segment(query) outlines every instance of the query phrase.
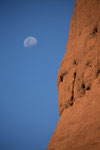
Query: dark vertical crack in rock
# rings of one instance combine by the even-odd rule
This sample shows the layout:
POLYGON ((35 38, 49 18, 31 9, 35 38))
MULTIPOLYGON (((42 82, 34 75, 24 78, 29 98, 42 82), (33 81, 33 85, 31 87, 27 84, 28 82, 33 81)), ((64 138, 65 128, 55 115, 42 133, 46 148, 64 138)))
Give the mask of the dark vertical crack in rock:
POLYGON ((70 101, 70 105, 73 105, 73 101, 75 100, 74 95, 74 90, 76 78, 76 72, 74 72, 74 79, 72 85, 72 95, 70 101))

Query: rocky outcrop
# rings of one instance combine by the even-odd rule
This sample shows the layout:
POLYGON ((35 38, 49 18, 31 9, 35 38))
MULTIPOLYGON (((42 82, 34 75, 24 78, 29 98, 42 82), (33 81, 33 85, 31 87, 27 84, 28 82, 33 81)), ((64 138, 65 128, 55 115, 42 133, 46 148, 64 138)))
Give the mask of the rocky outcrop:
POLYGON ((56 127, 56 129, 49 143, 47 150, 84 150, 100 150, 100 0, 76 0, 73 14, 72 19, 70 25, 70 29, 66 48, 66 52, 61 63, 57 78, 58 96, 58 104, 60 117, 56 127))

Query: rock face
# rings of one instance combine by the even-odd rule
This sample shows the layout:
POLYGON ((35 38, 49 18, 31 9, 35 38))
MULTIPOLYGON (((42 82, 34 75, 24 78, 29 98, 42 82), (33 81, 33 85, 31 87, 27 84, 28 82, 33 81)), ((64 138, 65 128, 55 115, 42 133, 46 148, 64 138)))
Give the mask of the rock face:
POLYGON ((66 52, 61 63, 57 78, 58 96, 58 104, 60 117, 55 130, 48 145, 47 150, 100 150, 100 0, 76 0, 73 14, 72 19, 70 25, 70 30, 67 44, 66 48, 66 52))

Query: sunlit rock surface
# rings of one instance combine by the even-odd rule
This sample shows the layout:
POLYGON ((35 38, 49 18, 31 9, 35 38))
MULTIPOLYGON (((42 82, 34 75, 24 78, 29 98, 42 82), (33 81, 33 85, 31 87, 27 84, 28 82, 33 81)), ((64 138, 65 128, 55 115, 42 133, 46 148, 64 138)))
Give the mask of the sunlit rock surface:
POLYGON ((66 47, 66 52, 61 63, 57 78, 58 96, 58 104, 60 117, 55 130, 48 145, 47 150, 100 150, 100 0, 76 0, 73 14, 70 25, 70 29, 69 33, 68 40, 66 47))

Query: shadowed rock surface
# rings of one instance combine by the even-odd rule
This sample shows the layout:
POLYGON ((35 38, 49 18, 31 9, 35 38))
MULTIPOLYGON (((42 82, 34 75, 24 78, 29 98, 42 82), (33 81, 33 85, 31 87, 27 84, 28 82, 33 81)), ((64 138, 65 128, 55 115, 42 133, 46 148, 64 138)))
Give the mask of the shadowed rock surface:
POLYGON ((66 46, 66 52, 61 63, 57 78, 58 96, 58 104, 60 117, 55 130, 48 145, 47 150, 100 150, 100 0, 76 0, 73 14, 72 19, 70 24, 70 28, 67 45, 66 46))

